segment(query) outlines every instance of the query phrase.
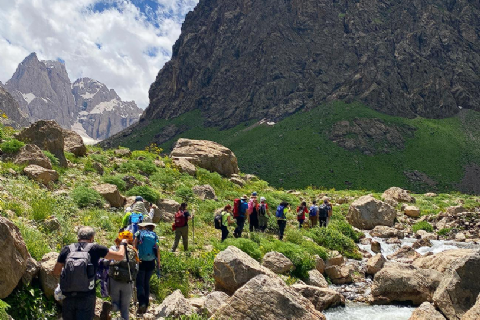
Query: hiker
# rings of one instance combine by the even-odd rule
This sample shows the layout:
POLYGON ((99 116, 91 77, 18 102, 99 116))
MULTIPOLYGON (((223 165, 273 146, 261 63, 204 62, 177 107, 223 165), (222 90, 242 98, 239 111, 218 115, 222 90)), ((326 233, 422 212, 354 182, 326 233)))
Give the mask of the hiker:
POLYGON ((221 214, 221 223, 222 221, 221 228, 222 233, 221 242, 222 242, 227 238, 229 233, 228 229, 228 225, 234 223, 234 221, 230 218, 232 217, 231 210, 232 212, 232 208, 230 205, 226 205, 223 210, 221 214))
POLYGON ((248 211, 249 231, 251 232, 259 230, 258 208, 258 204, 256 196, 255 197, 250 199, 250 201, 248 205, 248 211))
POLYGON ((257 206, 258 217, 259 223, 259 228, 261 232, 265 232, 266 229, 268 224, 268 216, 270 216, 270 214, 268 211, 268 205, 266 202, 266 198, 261 196, 260 201, 260 202, 257 206))
POLYGON ((300 206, 298 206, 296 210, 297 214, 297 219, 299 223, 299 229, 301 229, 305 220, 305 214, 309 213, 309 209, 308 211, 306 202, 302 202, 300 206))
POLYGON ((160 262, 160 254, 158 237, 154 230, 156 226, 154 223, 146 223, 140 223, 139 225, 142 229, 138 231, 136 235, 135 234, 134 246, 138 251, 139 261, 140 259, 139 270, 136 279, 137 298, 139 307, 138 306, 137 314, 145 314, 149 306, 150 288, 150 279, 156 268, 157 270, 157 276, 159 276, 160 262))
POLYGON ((108 272, 109 278, 108 286, 112 305, 112 311, 119 311, 123 320, 129 320, 129 307, 133 292, 134 281, 136 280, 139 268, 139 260, 137 252, 133 245, 133 234, 129 231, 124 231, 120 233, 115 241, 115 246, 110 247, 110 250, 117 251, 119 250, 122 240, 127 239, 126 254, 122 261, 107 261, 109 266, 108 272))
POLYGON ((78 243, 74 243, 64 247, 59 254, 53 273, 56 276, 60 276, 60 289, 65 297, 63 301, 62 312, 62 320, 92 320, 94 316, 96 296, 95 283, 98 266, 100 258, 104 258, 110 260, 121 261, 125 255, 126 240, 122 240, 118 251, 109 250, 107 247, 94 243, 95 230, 91 227, 81 227, 77 232, 78 243))
POLYGON ((148 210, 148 214, 143 216, 143 222, 153 222, 153 220, 155 209, 159 209, 158 208, 155 204, 151 203, 149 203, 148 210))
POLYGON ((194 217, 187 210, 187 203, 182 203, 179 208, 179 209, 175 215, 174 230, 175 228, 175 238, 174 243, 172 247, 171 252, 175 252, 179 243, 181 237, 183 243, 184 251, 188 251, 188 220, 190 220, 194 217))
POLYGON ((247 212, 248 208, 247 197, 246 195, 243 195, 241 199, 235 199, 234 206, 234 217, 236 220, 237 227, 235 229, 233 234, 235 238, 237 238, 241 237, 243 231, 245 220, 245 216, 247 212))
POLYGON ((327 227, 327 220, 329 216, 329 213, 331 216, 331 207, 328 201, 328 199, 324 199, 323 203, 319 206, 319 223, 320 227, 327 227))
POLYGON ((131 211, 128 211, 127 207, 127 212, 124 216, 122 220, 122 224, 123 228, 135 234, 138 230, 138 224, 142 222, 144 217, 148 215, 148 212, 145 206, 143 197, 137 196, 134 203, 131 207, 131 211))
POLYGON ((279 240, 283 240, 284 232, 287 223, 286 216, 286 215, 290 208, 289 209, 290 205, 288 202, 282 202, 277 208, 276 213, 277 223, 279 227, 279 240))
POLYGON ((312 203, 312 205, 310 208, 309 212, 309 216, 310 224, 312 228, 316 226, 318 223, 318 206, 316 205, 316 201, 315 199, 312 203))

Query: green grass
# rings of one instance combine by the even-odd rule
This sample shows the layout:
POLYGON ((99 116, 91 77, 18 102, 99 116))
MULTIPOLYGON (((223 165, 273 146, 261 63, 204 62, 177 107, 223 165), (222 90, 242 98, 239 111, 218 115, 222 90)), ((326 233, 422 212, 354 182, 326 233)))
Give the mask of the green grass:
POLYGON ((480 138, 480 130, 476 129, 480 116, 473 111, 466 111, 465 119, 458 116, 446 119, 408 119, 381 114, 358 103, 346 104, 342 102, 335 102, 304 112, 299 112, 279 122, 273 127, 259 126, 246 130, 252 123, 245 123, 227 130, 203 126, 200 111, 193 111, 171 120, 154 120, 148 125, 132 135, 114 142, 133 149, 144 149, 166 125, 174 124, 189 129, 160 146, 168 151, 179 137, 213 140, 231 148, 237 155, 241 171, 257 174, 273 186, 288 189, 312 186, 340 189, 363 189, 381 192, 392 186, 398 186, 418 192, 432 191, 428 185, 409 181, 404 174, 405 171, 417 170, 424 173, 437 182, 436 190, 444 192, 454 190, 463 175, 463 166, 468 163, 480 163, 480 149, 475 146, 476 138, 480 138), (389 124, 415 129, 414 138, 406 138, 405 149, 386 154, 366 155, 358 151, 348 151, 338 146, 327 138, 332 125, 338 121, 355 119, 356 118, 377 118, 389 124))
POLYGON ((22 142, 15 139, 11 139, 6 141, 5 141, 0 144, 0 148, 4 153, 11 154, 18 152, 18 151, 26 144, 22 142))
POLYGON ((433 232, 433 228, 432 225, 425 221, 420 221, 412 226, 412 230, 414 233, 420 230, 424 230, 428 232, 433 232))

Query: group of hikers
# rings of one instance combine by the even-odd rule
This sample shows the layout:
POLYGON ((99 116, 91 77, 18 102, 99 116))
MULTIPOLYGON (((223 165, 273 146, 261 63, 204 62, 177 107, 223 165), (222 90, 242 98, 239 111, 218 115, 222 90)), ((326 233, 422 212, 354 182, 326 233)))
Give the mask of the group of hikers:
MULTIPOLYGON (((122 226, 113 246, 109 248, 95 243, 95 230, 91 227, 80 227, 77 234, 78 242, 64 247, 59 254, 53 273, 61 278, 54 297, 62 303, 62 320, 94 320, 96 294, 96 280, 101 279, 101 296, 111 296, 112 311, 120 313, 120 319, 128 320, 130 316, 130 305, 133 297, 135 315, 145 314, 149 306, 150 292, 150 280, 154 272, 160 277, 160 245, 153 221, 154 206, 150 205, 147 211, 143 197, 137 196, 133 205, 127 208, 122 221, 122 226)), ((233 234, 235 238, 241 237, 247 219, 250 232, 256 231, 265 232, 270 214, 265 197, 257 198, 257 192, 252 192, 250 199, 245 195, 239 199, 235 199, 233 206, 227 204, 220 214, 214 217, 215 227, 222 230, 221 240, 224 241, 229 235, 228 225, 237 222, 233 234)), ((311 227, 315 227, 320 221, 320 226, 327 226, 332 212, 332 207, 327 198, 319 207, 314 200, 309 209, 303 201, 296 210, 299 228, 302 228, 308 214, 311 227)), ((175 238, 171 251, 175 253, 181 237, 185 251, 188 251, 188 222, 195 217, 188 210, 186 203, 182 203, 175 214, 175 220, 171 227, 175 232, 175 238)), ((275 214, 279 229, 278 237, 282 241, 291 204, 283 201, 277 208, 275 214)))

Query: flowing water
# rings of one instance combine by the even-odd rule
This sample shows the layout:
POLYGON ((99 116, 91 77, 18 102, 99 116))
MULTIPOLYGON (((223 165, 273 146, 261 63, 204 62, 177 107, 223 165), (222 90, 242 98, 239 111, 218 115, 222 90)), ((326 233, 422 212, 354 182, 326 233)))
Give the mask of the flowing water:
POLYGON ((355 303, 347 303, 345 308, 339 307, 327 310, 323 312, 327 319, 328 320, 403 320, 408 320, 410 317, 414 309, 413 307, 397 306, 392 305, 378 306, 373 306, 365 304, 355 303))

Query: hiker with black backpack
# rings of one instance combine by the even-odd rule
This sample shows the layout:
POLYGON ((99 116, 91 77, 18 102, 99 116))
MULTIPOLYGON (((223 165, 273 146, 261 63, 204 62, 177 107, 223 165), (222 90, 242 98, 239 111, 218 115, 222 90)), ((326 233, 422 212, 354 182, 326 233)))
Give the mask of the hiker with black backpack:
POLYGON ((290 204, 287 202, 283 202, 277 207, 276 214, 277 222, 279 229, 279 240, 283 240, 284 232, 287 222, 287 213, 290 209, 290 204))
POLYGON ((232 215, 231 210, 232 212, 232 208, 230 205, 226 205, 220 214, 215 217, 215 228, 217 229, 221 229, 222 232, 221 241, 222 242, 227 238, 229 233, 228 229, 228 225, 233 223, 235 222, 231 219, 232 215))
POLYGON ((299 223, 299 229, 301 229, 305 220, 305 216, 308 212, 309 213, 306 202, 302 202, 300 206, 298 206, 296 210, 297 214, 297 220, 299 223))
POLYGON ((121 245, 117 251, 109 250, 107 247, 94 243, 95 230, 91 227, 81 227, 77 233, 78 242, 64 247, 60 253, 53 271, 53 275, 60 276, 60 285, 61 293, 64 297, 62 307, 62 320, 92 320, 94 317, 96 294, 95 286, 96 274, 100 258, 111 260, 119 261, 123 260, 125 253, 126 240, 122 240, 121 245))
POLYGON ((128 231, 122 231, 118 236, 115 242, 116 245, 109 248, 114 251, 118 251, 120 249, 121 241, 125 239, 128 244, 125 248, 127 249, 124 259, 121 261, 110 261, 106 260, 109 266, 108 271, 109 280, 108 285, 112 306, 112 311, 119 311, 123 320, 128 320, 130 313, 129 311, 130 303, 134 289, 135 282, 139 268, 139 260, 137 252, 133 245, 133 234, 128 231))
POLYGON ((316 200, 315 199, 312 203, 312 205, 310 208, 309 212, 309 216, 310 224, 312 228, 318 225, 318 212, 319 208, 316 204, 316 200))
POLYGON ((321 205, 319 207, 319 223, 320 227, 327 227, 327 220, 331 211, 331 207, 328 201, 328 199, 325 199, 321 205))
POLYGON ((259 223, 259 228, 261 232, 265 232, 266 229, 268 224, 268 216, 269 218, 270 214, 268 211, 268 205, 266 202, 266 198, 261 196, 260 201, 260 202, 257 206, 258 215, 259 223))
POLYGON ((246 195, 243 195, 241 199, 235 199, 234 202, 234 211, 233 211, 237 226, 236 227, 233 234, 235 238, 240 238, 242 234, 244 228, 246 213, 247 215, 248 206, 247 199, 248 199, 246 195))
POLYGON ((156 268, 157 270, 157 276, 160 277, 160 254, 158 237, 154 230, 156 226, 154 223, 140 223, 139 225, 141 228, 135 236, 134 245, 135 249, 137 249, 140 262, 139 269, 136 279, 136 284, 138 305, 137 314, 145 314, 149 306, 150 288, 150 279, 156 268))
POLYGON ((193 214, 191 215, 187 210, 187 203, 182 203, 179 208, 179 209, 175 215, 175 221, 172 226, 175 232, 175 238, 174 243, 172 247, 171 252, 175 252, 179 243, 181 237, 183 243, 184 251, 188 251, 188 220, 191 220, 193 218, 193 214))

